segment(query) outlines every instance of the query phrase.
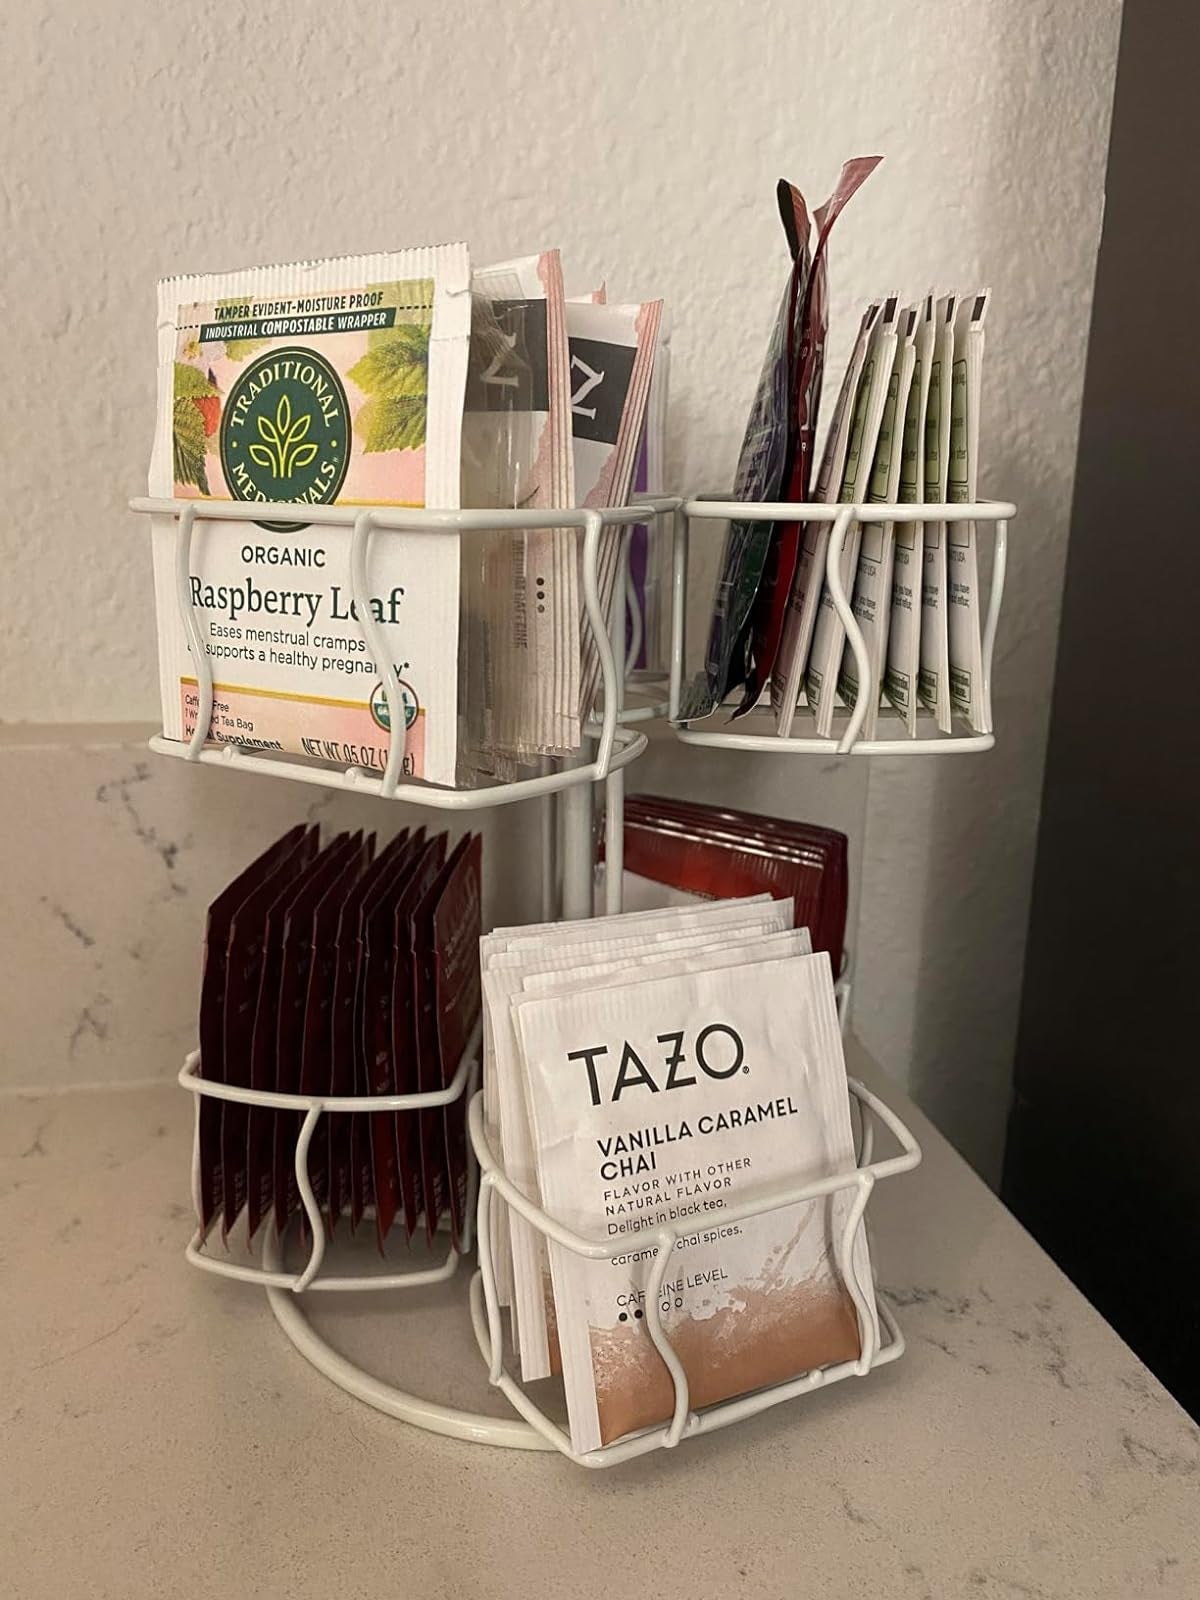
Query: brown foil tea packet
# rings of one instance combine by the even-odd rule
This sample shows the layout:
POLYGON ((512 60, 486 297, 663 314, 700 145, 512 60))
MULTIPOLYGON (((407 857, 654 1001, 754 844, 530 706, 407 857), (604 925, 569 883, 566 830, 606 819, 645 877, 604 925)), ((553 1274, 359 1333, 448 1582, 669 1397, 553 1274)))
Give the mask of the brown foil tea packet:
MULTIPOLYGON (((299 1089, 299 1070, 280 1069, 280 1055, 299 1050, 298 1027, 292 1026, 291 1011, 296 1004, 295 981, 291 969, 297 932, 293 920, 297 912, 303 925, 298 935, 305 942, 301 959, 305 989, 311 954, 311 914, 325 887, 352 849, 350 835, 343 834, 335 838, 268 910, 251 1047, 251 1087, 257 1090, 299 1089), (285 1013, 288 1038, 284 1043, 285 1013)), ((273 1203, 276 1129, 281 1115, 291 1127, 295 1116, 259 1106, 249 1106, 246 1121, 246 1199, 249 1237, 253 1237, 273 1203)))
MULTIPOLYGON (((235 912, 230 929, 223 1021, 225 1082, 249 1089, 253 1085, 252 1043, 271 907, 299 881, 318 850, 318 829, 310 829, 294 850, 282 860, 276 871, 258 885, 235 912)), ((221 1137, 223 1200, 223 1234, 228 1235, 246 1199, 246 1144, 249 1106, 228 1100, 222 1104, 221 1137)))
MULTIPOLYGON (((419 1092, 418 1056, 410 918, 437 878, 445 859, 447 837, 441 833, 428 841, 392 911, 393 960, 391 1022, 393 1093, 406 1095, 419 1092)), ((407 1237, 411 1239, 420 1222, 424 1204, 421 1169, 420 1112, 402 1111, 395 1113, 393 1135, 396 1143, 407 1237)))
MULTIPOLYGON (((438 1076, 439 1087, 448 1088, 456 1073, 480 1013, 481 986, 478 956, 481 916, 481 837, 474 834, 464 841, 446 872, 432 917, 432 948, 438 1076)), ((466 1096, 443 1107, 452 1245, 459 1250, 466 1218, 467 1191, 466 1096)))
MULTIPOLYGON (((234 914, 250 894, 298 847, 308 831, 302 823, 287 832, 238 875, 210 904, 206 921, 199 1017, 200 1075, 212 1081, 226 1082, 224 1048, 224 1011, 230 935, 234 914)), ((206 1232, 223 1204, 220 1138, 222 1102, 208 1096, 200 1096, 198 1134, 200 1179, 198 1224, 206 1232)))
POLYGON ((667 1224, 681 1229, 661 1292, 658 1313, 687 1374, 692 1407, 701 1407, 860 1355, 859 1312, 873 1322, 875 1309, 865 1235, 859 1230, 851 1260, 860 1308, 836 1266, 834 1246, 852 1203, 848 1189, 824 1199, 782 1206, 740 1222, 722 1223, 721 1211, 767 1185, 787 1185, 853 1171, 855 1163, 845 1072, 828 956, 823 954, 519 1001, 513 1007, 529 1095, 543 1205, 554 1218, 592 1237, 631 1235, 629 1251, 610 1260, 589 1261, 551 1242, 550 1257, 572 1446, 581 1453, 670 1418, 674 1386, 645 1326, 645 1292, 657 1247, 637 1236, 644 1227, 667 1224))

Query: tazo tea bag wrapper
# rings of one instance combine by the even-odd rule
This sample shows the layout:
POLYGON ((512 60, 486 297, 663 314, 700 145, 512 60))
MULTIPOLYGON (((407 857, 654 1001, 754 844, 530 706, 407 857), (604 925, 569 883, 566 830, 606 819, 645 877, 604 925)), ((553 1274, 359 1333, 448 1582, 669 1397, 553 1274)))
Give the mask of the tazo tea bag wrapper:
MULTIPOLYGON (((479 371, 467 415, 464 482, 469 504, 543 509, 572 506, 575 498, 566 307, 559 251, 553 250, 474 271, 472 291, 487 300, 515 359, 494 359, 479 371), (505 462, 495 459, 497 431, 511 439, 513 405, 532 421, 531 458, 508 457, 509 482, 503 482, 505 462)), ((514 761, 542 751, 576 750, 579 743, 573 666, 578 659, 578 598, 572 530, 533 529, 486 537, 483 547, 494 559, 481 590, 473 581, 467 595, 482 616, 492 666, 493 720, 488 733, 489 754, 514 761)))
MULTIPOLYGON (((867 708, 862 728, 863 738, 875 738, 891 603, 894 523, 889 521, 863 523, 851 607, 866 645, 869 667, 867 683, 860 686, 858 662, 848 639, 845 646, 838 687, 847 706, 854 708, 860 692, 867 694, 867 708)), ((898 493, 901 467, 901 439, 915 355, 914 342, 916 310, 904 312, 875 450, 867 497, 869 504, 894 504, 898 493)))
MULTIPOLYGON (((922 575, 924 548, 924 525, 920 522, 897 523, 894 536, 891 608, 884 687, 888 699, 903 718, 909 737, 915 737, 920 657, 922 575)), ((935 329, 934 300, 930 294, 919 309, 919 320, 915 340, 915 360, 904 421, 898 499, 903 505, 920 503, 924 488, 924 430, 935 329)))
MULTIPOLYGON (((352 607, 349 571, 350 528, 272 524, 270 503, 455 507, 459 504, 462 409, 470 327, 469 265, 465 245, 446 246, 167 280, 159 284, 158 416, 149 487, 154 496, 247 502, 245 522, 197 523, 192 540, 189 584, 193 610, 216 680, 210 739, 382 771, 389 752, 382 672, 352 607)), ((459 540, 443 532, 381 534, 371 541, 368 569, 372 613, 401 678, 406 719, 404 773, 447 785, 455 782, 459 540)), ((164 731, 175 740, 192 736, 197 712, 196 673, 176 599, 174 522, 158 517, 153 529, 164 731)))
MULTIPOLYGON (((866 500, 897 342, 898 301, 889 296, 873 329, 859 385, 838 501, 858 504, 866 500)), ((828 738, 832 731, 836 681, 845 640, 845 628, 835 606, 827 583, 823 586, 805 682, 809 704, 814 712, 817 737, 828 738)), ((849 600, 861 541, 861 524, 855 522, 847 532, 839 559, 839 575, 849 600)))
MULTIPOLYGON (((567 971, 601 957, 631 961, 692 945, 784 931, 792 926, 792 901, 763 899, 757 903, 719 902, 655 913, 647 917, 617 917, 589 923, 594 937, 560 946, 530 944, 526 949, 497 952, 484 959, 485 1030, 491 1041, 485 1057, 485 1074, 494 1078, 497 1086, 496 1130, 508 1178, 529 1198, 537 1199, 536 1171, 525 1090, 521 1077, 509 1005, 527 973, 567 971), (604 939, 601 930, 611 925, 614 936, 604 939)), ((522 1374, 527 1381, 548 1375, 553 1368, 544 1315, 544 1240, 515 1212, 510 1219, 513 1285, 521 1344, 522 1374)))
POLYGON ((656 1247, 637 1238, 638 1230, 666 1223, 680 1228, 659 1307, 663 1326, 683 1365, 695 1409, 860 1355, 859 1314, 873 1322, 875 1314, 865 1236, 859 1230, 852 1261, 858 1296, 853 1296, 836 1267, 835 1243, 852 1202, 848 1191, 722 1226, 721 1211, 763 1187, 853 1173, 855 1161, 845 1074, 828 958, 824 953, 517 1002, 514 1009, 528 1083, 543 1204, 552 1217, 593 1238, 631 1234, 629 1251, 613 1260, 589 1261, 552 1242, 550 1256, 572 1445, 582 1453, 669 1418, 674 1403, 671 1379, 648 1334, 642 1312, 656 1247))
MULTIPOLYGON (((638 304, 568 304, 567 313, 571 359, 571 413, 575 459, 577 505, 596 507, 627 504, 645 420, 663 313, 661 300, 638 304)), ((607 526, 601 533, 598 567, 600 599, 605 615, 611 614, 623 529, 607 526)), ((584 716, 590 711, 599 683, 599 651, 590 629, 585 630, 582 656, 580 710, 584 716)))
MULTIPOLYGON (((798 556, 772 688, 771 699, 778 734, 789 737, 804 681, 823 581, 831 524, 824 522, 807 522, 798 556)), ((855 402, 871 336, 882 308, 874 303, 864 312, 828 431, 814 499, 826 504, 838 498, 855 414, 855 402)))
MULTIPOLYGON (((984 694, 980 622, 979 580, 975 523, 964 521, 947 524, 947 619, 950 690, 954 708, 965 717, 974 733, 991 733, 990 712, 984 694)), ((986 290, 964 301, 958 312, 953 367, 947 501, 957 505, 977 500, 979 431, 984 325, 990 292, 986 290)))
MULTIPOLYGON (((827 320, 827 241, 833 225, 849 200, 883 158, 867 156, 846 162, 831 197, 814 213, 817 233, 806 293, 799 296, 795 310, 789 429, 789 461, 781 498, 793 502, 807 501, 814 462, 818 407, 823 375, 827 320)), ((771 525, 771 545, 752 616, 750 650, 751 663, 745 694, 736 716, 752 709, 773 677, 780 648, 802 534, 801 524, 771 525)), ((781 203, 787 228, 788 216, 781 185, 781 203)))
MULTIPOLYGON (((734 485, 733 499, 762 502, 778 500, 788 464, 791 361, 794 353, 793 325, 797 303, 806 293, 810 265, 808 216, 802 194, 792 186, 780 183, 777 192, 793 263, 774 324, 742 443, 734 485)), ((723 546, 704 669, 685 696, 684 721, 710 716, 731 690, 746 681, 747 629, 772 538, 772 525, 748 521, 731 522, 723 546)))
MULTIPOLYGON (((923 704, 934 712, 939 732, 949 733, 952 727, 946 604, 946 526, 944 521, 931 521, 924 524, 924 554, 920 648, 919 695, 923 704)), ((937 301, 937 325, 931 365, 924 433, 925 456, 924 475, 926 501, 939 504, 947 502, 956 298, 951 294, 937 301)))

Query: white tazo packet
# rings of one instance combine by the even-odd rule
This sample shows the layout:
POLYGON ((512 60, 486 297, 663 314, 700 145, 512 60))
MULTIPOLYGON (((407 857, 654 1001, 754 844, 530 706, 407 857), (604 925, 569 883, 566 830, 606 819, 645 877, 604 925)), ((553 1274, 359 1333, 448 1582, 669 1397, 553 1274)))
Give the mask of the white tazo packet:
MULTIPOLYGON (((509 1005, 528 974, 574 970, 585 962, 655 960, 678 949, 790 929, 794 903, 764 895, 537 928, 500 931, 481 940, 483 995, 484 1110, 490 1137, 513 1184, 530 1199, 539 1199, 524 1080, 521 1076, 509 1005)), ((523 1377, 528 1381, 558 1370, 554 1342, 548 1335, 545 1314, 545 1255, 543 1239, 516 1213, 510 1217, 495 1207, 492 1214, 502 1218, 492 1233, 500 1303, 513 1306, 514 1343, 521 1353, 523 1377)))
MULTIPOLYGON (((891 605, 894 525, 893 521, 863 523, 851 606, 866 646, 870 666, 866 687, 860 685, 857 659, 847 638, 838 686, 846 705, 853 708, 861 691, 868 696, 861 736, 870 741, 876 734, 891 605)), ((900 330, 876 446, 867 499, 874 504, 895 503, 899 488, 902 458, 902 435, 915 357, 914 337, 917 312, 913 307, 901 314, 900 330)))
MULTIPOLYGON (((782 738, 790 735, 804 681, 824 575, 831 524, 825 521, 806 522, 788 603, 783 634, 771 686, 771 705, 776 717, 776 731, 782 738)), ((826 503, 838 499, 856 407, 855 403, 870 338, 882 307, 874 302, 864 312, 828 430, 814 496, 815 502, 826 503)))
MULTIPOLYGON (((934 713, 938 730, 948 734, 952 728, 946 596, 946 525, 943 520, 924 523, 924 555, 921 619, 919 693, 922 703, 934 713)), ((951 415, 951 372, 954 355, 956 295, 949 295, 937 301, 937 322, 930 374, 925 423, 925 501, 946 504, 951 415)))
MULTIPOLYGON (((860 504, 866 500, 897 342, 899 307, 896 297, 889 296, 873 329, 860 379, 838 501, 860 504)), ((826 583, 822 589, 805 684, 809 704, 814 713, 817 737, 828 738, 832 731, 836 686, 845 640, 845 629, 826 583)), ((861 525, 855 522, 847 535, 839 563, 839 573, 848 598, 851 594, 861 538, 861 525)))
MULTIPOLYGON (((467 247, 458 244, 163 280, 158 287, 158 406, 148 487, 155 497, 246 502, 244 522, 196 522, 191 545, 190 598, 213 670, 214 700, 210 739, 382 772, 390 739, 382 669, 364 635, 350 594, 350 528, 282 525, 271 521, 271 502, 455 508, 459 503, 460 446, 471 311, 467 247)), ((426 532, 374 534, 367 564, 372 609, 400 679, 405 726, 404 774, 449 785, 455 781, 459 567, 458 536, 426 532)), ((197 672, 176 600, 174 521, 157 516, 153 536, 163 726, 168 739, 190 739, 198 714, 197 672)))
MULTIPOLYGON (((984 696, 976 526, 972 521, 947 523, 948 646, 950 689, 953 707, 966 718, 973 732, 991 733, 990 711, 984 696)), ((979 432, 984 326, 990 293, 987 289, 965 300, 960 307, 955 330, 947 500, 957 505, 977 500, 979 432)))
MULTIPOLYGON (((596 1262, 551 1243, 550 1255, 572 1446, 580 1454, 669 1418, 674 1404, 671 1378, 645 1327, 645 1292, 657 1246, 636 1231, 665 1223, 682 1229, 660 1294, 660 1317, 688 1377, 691 1406, 700 1408, 831 1363, 857 1359, 862 1349, 855 1300, 836 1266, 835 1245, 851 1203, 851 1190, 724 1225, 720 1213, 760 1188, 853 1172, 855 1161, 846 1081, 828 956, 821 954, 518 1001, 514 1007, 527 1079, 545 1209, 568 1226, 594 1237, 630 1235, 629 1252, 596 1262)), ((865 1234, 859 1230, 851 1264, 863 1316, 876 1318, 865 1234)))
MULTIPOLYGON (((884 688, 888 699, 903 719, 910 738, 915 736, 918 697, 917 686, 920 658, 921 594, 925 526, 916 521, 899 523, 895 526, 890 620, 884 688)), ((935 328, 934 300, 929 294, 920 308, 915 344, 915 361, 904 421, 898 498, 901 504, 919 504, 924 489, 924 429, 935 328)))

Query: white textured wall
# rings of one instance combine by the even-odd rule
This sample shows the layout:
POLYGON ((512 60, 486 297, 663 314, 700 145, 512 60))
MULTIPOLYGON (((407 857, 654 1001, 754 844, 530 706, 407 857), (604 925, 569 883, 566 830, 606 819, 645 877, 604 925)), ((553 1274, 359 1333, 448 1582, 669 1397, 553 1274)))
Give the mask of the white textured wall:
MULTIPOLYGON (((1117 30, 1118 0, 816 0, 790 5, 711 0, 416 6, 404 0, 259 0, 199 8, 132 0, 61 6, 33 0, 6 8, 0 42, 7 92, 0 242, 5 274, 5 354, 10 383, 2 486, 10 511, 0 529, 0 718, 29 721, 142 719, 157 712, 147 539, 123 508, 144 481, 153 418, 153 279, 166 273, 466 236, 481 259, 559 243, 577 288, 606 275, 617 295, 663 293, 675 317, 671 462, 678 483, 727 480, 785 263, 771 187, 785 173, 817 200, 847 155, 882 150, 888 158, 839 225, 832 265, 835 384, 854 306, 880 288, 993 283, 985 487, 1024 502, 996 700, 1004 753, 966 770, 871 775, 858 1012, 867 1041, 895 1070, 907 1071, 978 1160, 995 1151, 1011 1030, 1044 736, 1044 684, 1052 653, 1117 30)), ((848 827, 858 832, 867 772, 839 779, 848 827)), ((755 804, 755 765, 741 800, 755 804)))

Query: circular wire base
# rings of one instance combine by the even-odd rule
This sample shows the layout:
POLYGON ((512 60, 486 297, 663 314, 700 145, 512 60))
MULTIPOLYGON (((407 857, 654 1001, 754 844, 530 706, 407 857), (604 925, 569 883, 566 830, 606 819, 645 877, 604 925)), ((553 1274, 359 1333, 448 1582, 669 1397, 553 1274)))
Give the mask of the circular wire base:
MULTIPOLYGON (((304 1359, 345 1392, 382 1413, 430 1432, 474 1443, 514 1449, 549 1451, 555 1447, 526 1422, 465 1411, 431 1401, 386 1383, 354 1364, 332 1347, 312 1328, 294 1292, 269 1286, 265 1290, 272 1313, 285 1336, 304 1359)), ((279 1242, 271 1230, 263 1244, 263 1265, 270 1271, 282 1271, 283 1261, 279 1242)))

